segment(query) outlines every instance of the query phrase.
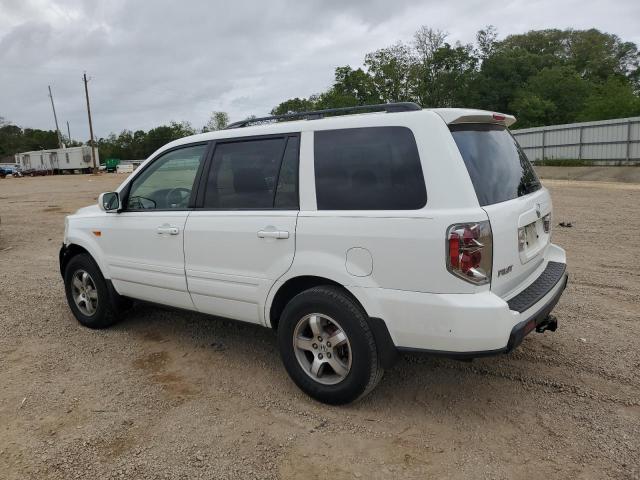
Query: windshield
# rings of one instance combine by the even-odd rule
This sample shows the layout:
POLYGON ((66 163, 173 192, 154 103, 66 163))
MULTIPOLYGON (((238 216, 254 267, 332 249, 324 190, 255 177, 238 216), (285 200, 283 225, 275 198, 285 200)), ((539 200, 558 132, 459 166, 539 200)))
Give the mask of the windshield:
POLYGON ((451 133, 463 158, 481 206, 489 205, 506 201, 529 194, 541 188, 540 182, 532 166, 515 139, 504 126, 492 124, 460 124, 450 126, 451 133))

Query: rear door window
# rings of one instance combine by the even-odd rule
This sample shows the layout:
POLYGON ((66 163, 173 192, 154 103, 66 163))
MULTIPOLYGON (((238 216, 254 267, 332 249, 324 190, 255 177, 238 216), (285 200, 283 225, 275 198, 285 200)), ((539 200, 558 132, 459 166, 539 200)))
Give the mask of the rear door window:
POLYGON ((298 178, 299 154, 299 137, 289 137, 287 143, 279 174, 276 193, 274 203, 274 208, 279 209, 288 209, 299 210, 298 178))
POLYGON ((489 205, 506 201, 529 194, 541 188, 540 182, 533 168, 522 149, 506 127, 493 124, 460 124, 450 126, 451 133, 463 158, 481 206, 489 205))
POLYGON ((413 133, 407 127, 371 127, 336 130, 316 131, 314 135, 314 162, 316 186, 317 206, 319 210, 409 210, 422 208, 426 203, 426 189, 418 151, 413 133))
POLYGON ((220 143, 216 144, 212 165, 209 173, 204 200, 204 208, 229 210, 244 209, 298 209, 298 136, 283 137, 278 137, 220 143))

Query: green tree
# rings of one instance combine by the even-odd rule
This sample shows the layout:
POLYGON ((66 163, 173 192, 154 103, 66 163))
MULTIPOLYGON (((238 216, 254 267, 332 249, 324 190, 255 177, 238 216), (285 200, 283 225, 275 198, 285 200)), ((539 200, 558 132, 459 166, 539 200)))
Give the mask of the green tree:
POLYGON ((558 29, 545 29, 541 30, 530 31, 522 34, 516 34, 506 37, 503 41, 499 42, 498 49, 505 50, 520 50, 535 55, 545 56, 549 55, 560 59, 566 57, 566 47, 567 31, 563 31, 558 29))
POLYGON ((58 139, 55 131, 47 131, 36 129, 27 128, 23 129, 18 126, 12 124, 6 120, 2 119, 0 123, 0 157, 8 157, 20 152, 54 148, 58 148, 58 139))
POLYGON ((631 42, 623 42, 618 36, 601 32, 595 29, 583 31, 567 31, 567 54, 569 62, 582 77, 587 79, 605 81, 612 75, 624 76, 633 81, 638 81, 638 70, 640 59, 637 46, 631 42))
POLYGON ((124 130, 118 135, 111 133, 108 137, 98 139, 97 144, 102 159, 113 158, 125 159, 129 160, 134 159, 143 159, 148 157, 157 149, 174 140, 197 133, 189 122, 172 122, 168 125, 163 125, 152 129, 147 132, 140 130, 133 132, 129 130, 124 130))
POLYGON ((496 27, 492 25, 488 25, 483 29, 479 30, 476 35, 477 53, 478 59, 482 61, 492 56, 496 50, 498 33, 496 27))
POLYGON ((640 116, 640 97, 634 93, 632 86, 629 82, 622 78, 618 77, 610 77, 604 82, 596 85, 592 90, 589 96, 585 100, 583 109, 579 112, 576 118, 577 121, 589 121, 618 118, 640 116))
POLYGON ((414 88, 414 98, 422 105, 439 105, 439 91, 437 79, 438 72, 436 66, 436 56, 438 51, 444 47, 447 34, 443 31, 423 26, 414 33, 413 47, 415 54, 412 72, 415 81, 414 88))
POLYGON ((431 63, 428 67, 431 71, 427 76, 420 68, 419 73, 431 79, 430 84, 425 82, 421 84, 425 90, 419 88, 417 96, 418 102, 424 106, 455 107, 462 107, 469 106, 471 99, 469 90, 477 74, 476 67, 479 59, 475 56, 472 45, 456 44, 454 47, 447 43, 435 50, 431 63))
POLYGON ((495 27, 489 25, 477 32, 475 46, 448 42, 446 32, 424 26, 415 33, 412 43, 398 43, 367 54, 361 68, 346 66, 336 68, 333 84, 325 91, 308 97, 286 100, 272 110, 273 114, 396 101, 414 101, 426 107, 471 107, 516 114, 519 119, 517 127, 569 122, 582 118, 596 119, 635 113, 640 87, 640 59, 637 46, 614 35, 595 30, 547 29, 511 35, 500 41, 495 27))
POLYGON ((148 131, 143 143, 146 156, 148 156, 156 150, 170 142, 196 133, 192 126, 187 122, 176 122, 172 121, 169 125, 165 125, 157 127, 148 131))
POLYGON ((353 70, 348 66, 337 68, 335 74, 335 82, 333 86, 325 92, 318 95, 311 96, 310 99, 313 102, 314 110, 355 106, 381 103, 380 95, 378 94, 372 77, 361 69, 353 70))
POLYGON ((315 109, 315 104, 312 100, 308 99, 301 99, 296 97, 292 99, 287 100, 281 103, 277 106, 272 109, 270 113, 273 115, 281 115, 300 112, 307 111, 315 109))
POLYGON ((210 118, 206 124, 202 129, 202 133, 207 132, 221 130, 227 127, 229 123, 229 116, 227 112, 221 111, 215 111, 211 114, 210 118))
POLYGON ((510 36, 500 43, 500 48, 504 50, 517 49, 536 55, 551 55, 564 64, 572 66, 581 77, 594 81, 603 81, 612 75, 621 75, 633 82, 638 82, 640 58, 637 46, 631 42, 623 42, 617 35, 601 32, 597 29, 581 30, 569 30, 548 29, 510 36))
POLYGON ((529 79, 524 87, 518 91, 510 107, 518 119, 521 127, 570 123, 576 120, 579 113, 583 110, 587 97, 591 93, 592 83, 582 78, 571 66, 554 66, 556 67, 545 68, 529 79))
POLYGON ((479 72, 470 86, 470 104, 478 108, 508 113, 511 112, 510 106, 519 90, 523 88, 529 78, 535 75, 544 68, 561 64, 554 56, 545 54, 539 55, 519 49, 507 49, 499 46, 494 54, 483 61, 479 72))
POLYGON ((415 64, 411 48, 407 45, 398 43, 390 47, 381 49, 365 55, 364 64, 370 77, 376 92, 380 101, 385 102, 411 101, 413 98, 412 93, 415 88, 413 83, 414 77, 412 71, 415 64))

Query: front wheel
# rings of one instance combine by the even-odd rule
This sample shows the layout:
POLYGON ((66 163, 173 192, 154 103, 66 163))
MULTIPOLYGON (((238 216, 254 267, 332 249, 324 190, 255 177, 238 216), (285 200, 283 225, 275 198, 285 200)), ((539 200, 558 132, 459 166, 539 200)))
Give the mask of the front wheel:
POLYGON ((88 254, 79 254, 70 259, 66 267, 64 276, 66 297, 70 308, 76 318, 82 325, 95 329, 106 328, 117 321, 116 309, 108 289, 106 282, 94 260, 88 254))
POLYGON ((340 289, 332 286, 322 286, 310 289, 299 294, 288 303, 283 312, 278 327, 278 342, 283 363, 290 376, 300 389, 312 397, 322 402, 332 404, 343 404, 351 402, 365 395, 374 388, 381 378, 383 371, 379 363, 374 337, 369 327, 366 314, 357 302, 340 289))

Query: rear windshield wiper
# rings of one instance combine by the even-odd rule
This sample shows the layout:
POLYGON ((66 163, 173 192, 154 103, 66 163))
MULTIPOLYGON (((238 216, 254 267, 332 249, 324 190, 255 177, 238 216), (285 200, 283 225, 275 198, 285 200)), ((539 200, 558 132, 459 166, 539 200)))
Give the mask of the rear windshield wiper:
POLYGON ((532 181, 526 181, 522 179, 519 184, 518 189, 519 194, 522 195, 530 193, 536 190, 541 186, 540 182, 536 180, 532 181))

